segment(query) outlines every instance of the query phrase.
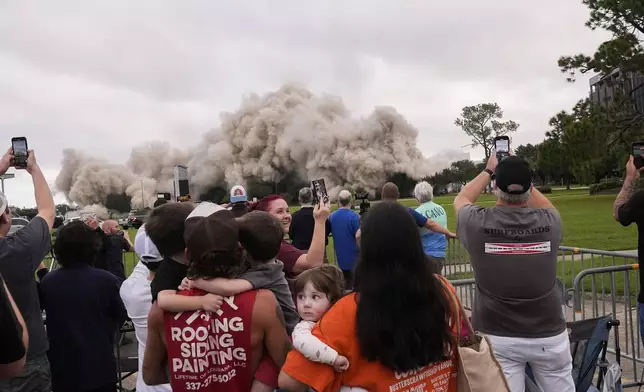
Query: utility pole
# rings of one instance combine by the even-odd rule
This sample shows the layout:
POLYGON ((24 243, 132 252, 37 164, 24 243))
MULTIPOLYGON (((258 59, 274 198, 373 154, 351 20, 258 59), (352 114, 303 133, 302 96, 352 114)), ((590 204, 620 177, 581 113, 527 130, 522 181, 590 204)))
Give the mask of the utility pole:
POLYGON ((1 188, 1 190, 3 194, 5 193, 5 189, 4 184, 5 179, 11 179, 15 177, 15 174, 11 173, 5 173, 5 174, 0 176, 1 188))
POLYGON ((142 209, 145 208, 144 195, 143 179, 142 181, 141 179, 141 185, 142 197, 141 195, 142 199, 142 209))

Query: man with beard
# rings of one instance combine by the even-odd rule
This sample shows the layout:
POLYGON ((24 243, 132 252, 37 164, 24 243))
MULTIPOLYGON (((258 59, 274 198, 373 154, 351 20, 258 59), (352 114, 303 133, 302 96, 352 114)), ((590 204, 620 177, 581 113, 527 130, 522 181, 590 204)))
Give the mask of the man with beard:
POLYGON ((119 285, 126 279, 122 253, 124 248, 123 239, 113 238, 112 232, 112 228, 108 222, 111 221, 106 221, 102 224, 108 223, 107 227, 101 228, 98 217, 95 213, 82 213, 80 219, 97 233, 100 239, 100 247, 99 252, 94 263, 94 267, 108 271, 118 278, 119 285), (104 231, 109 229, 109 232, 104 231))

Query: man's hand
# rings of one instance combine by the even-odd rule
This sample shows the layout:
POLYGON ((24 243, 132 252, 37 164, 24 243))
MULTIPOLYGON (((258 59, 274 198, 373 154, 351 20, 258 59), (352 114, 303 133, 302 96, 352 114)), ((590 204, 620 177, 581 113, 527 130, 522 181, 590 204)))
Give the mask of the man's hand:
POLYGON ((325 222, 328 218, 329 217, 331 212, 330 209, 330 204, 321 202, 315 206, 313 213, 313 215, 316 221, 320 221, 325 222))
POLYGON ((629 180, 635 180, 639 179, 641 170, 644 170, 644 167, 639 169, 639 171, 635 166, 634 161, 634 157, 631 155, 626 165, 626 178, 629 180))
POLYGON ((338 355, 333 364, 333 366, 336 372, 342 372, 346 371, 349 367, 349 362, 347 358, 341 355, 338 355))
POLYGON ((449 238, 453 238, 453 239, 457 238, 457 234, 452 232, 449 232, 449 234, 445 235, 449 238))
POLYGON ((496 151, 492 151, 486 165, 486 169, 488 169, 494 173, 498 164, 498 160, 496 155, 496 151))
POLYGON ((38 169, 38 166, 35 155, 33 150, 28 150, 28 153, 26 170, 29 174, 33 174, 34 170, 38 169))
POLYGON ((13 151, 10 147, 0 160, 0 175, 4 175, 6 172, 11 166, 11 165, 13 158, 13 151))
POLYGON ((221 307, 223 303, 223 297, 218 295, 208 293, 201 298, 202 302, 201 306, 202 310, 209 312, 214 312, 218 311, 221 307))

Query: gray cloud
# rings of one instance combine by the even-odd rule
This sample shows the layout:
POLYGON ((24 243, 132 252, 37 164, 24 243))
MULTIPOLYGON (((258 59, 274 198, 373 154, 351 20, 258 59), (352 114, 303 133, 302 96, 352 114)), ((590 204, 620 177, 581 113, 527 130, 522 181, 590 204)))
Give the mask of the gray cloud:
MULTIPOLYGON (((570 107, 589 90, 584 79, 573 85, 566 84, 555 63, 560 55, 593 50, 606 35, 588 30, 582 25, 589 15, 580 1, 544 0, 537 5, 508 0, 457 0, 449 2, 408 1, 396 2, 358 0, 341 2, 253 1, 249 0, 233 2, 152 0, 55 1, 8 0, 0 4, 0 125, 5 135, 25 135, 49 174, 59 171, 63 148, 75 148, 87 155, 118 164, 125 163, 133 146, 152 140, 167 141, 173 148, 188 149, 207 131, 219 126, 219 112, 238 108, 243 94, 272 92, 287 82, 299 83, 317 93, 326 92, 342 96, 349 110, 364 116, 376 105, 391 105, 419 130, 418 147, 428 156, 468 144, 468 138, 452 125, 462 106, 497 100, 509 118, 521 123, 520 131, 514 138, 514 144, 541 140, 551 114, 570 107)), ((33 204, 28 177, 15 179, 7 193, 18 204, 33 204)))

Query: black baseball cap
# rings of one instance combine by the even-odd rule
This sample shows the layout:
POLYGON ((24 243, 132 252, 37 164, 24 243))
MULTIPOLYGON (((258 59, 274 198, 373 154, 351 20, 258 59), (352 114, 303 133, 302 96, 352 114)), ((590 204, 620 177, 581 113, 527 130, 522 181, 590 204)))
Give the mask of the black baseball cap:
POLYGON ((211 252, 228 253, 232 254, 237 250, 239 238, 238 226, 234 215, 229 211, 218 205, 213 203, 203 202, 198 205, 187 218, 185 222, 184 239, 191 259, 196 260, 211 252))
POLYGON ((502 191, 508 194, 518 195, 529 191, 532 185, 532 172, 527 161, 517 156, 509 156, 499 162, 496 168, 495 174, 496 186, 502 191))

